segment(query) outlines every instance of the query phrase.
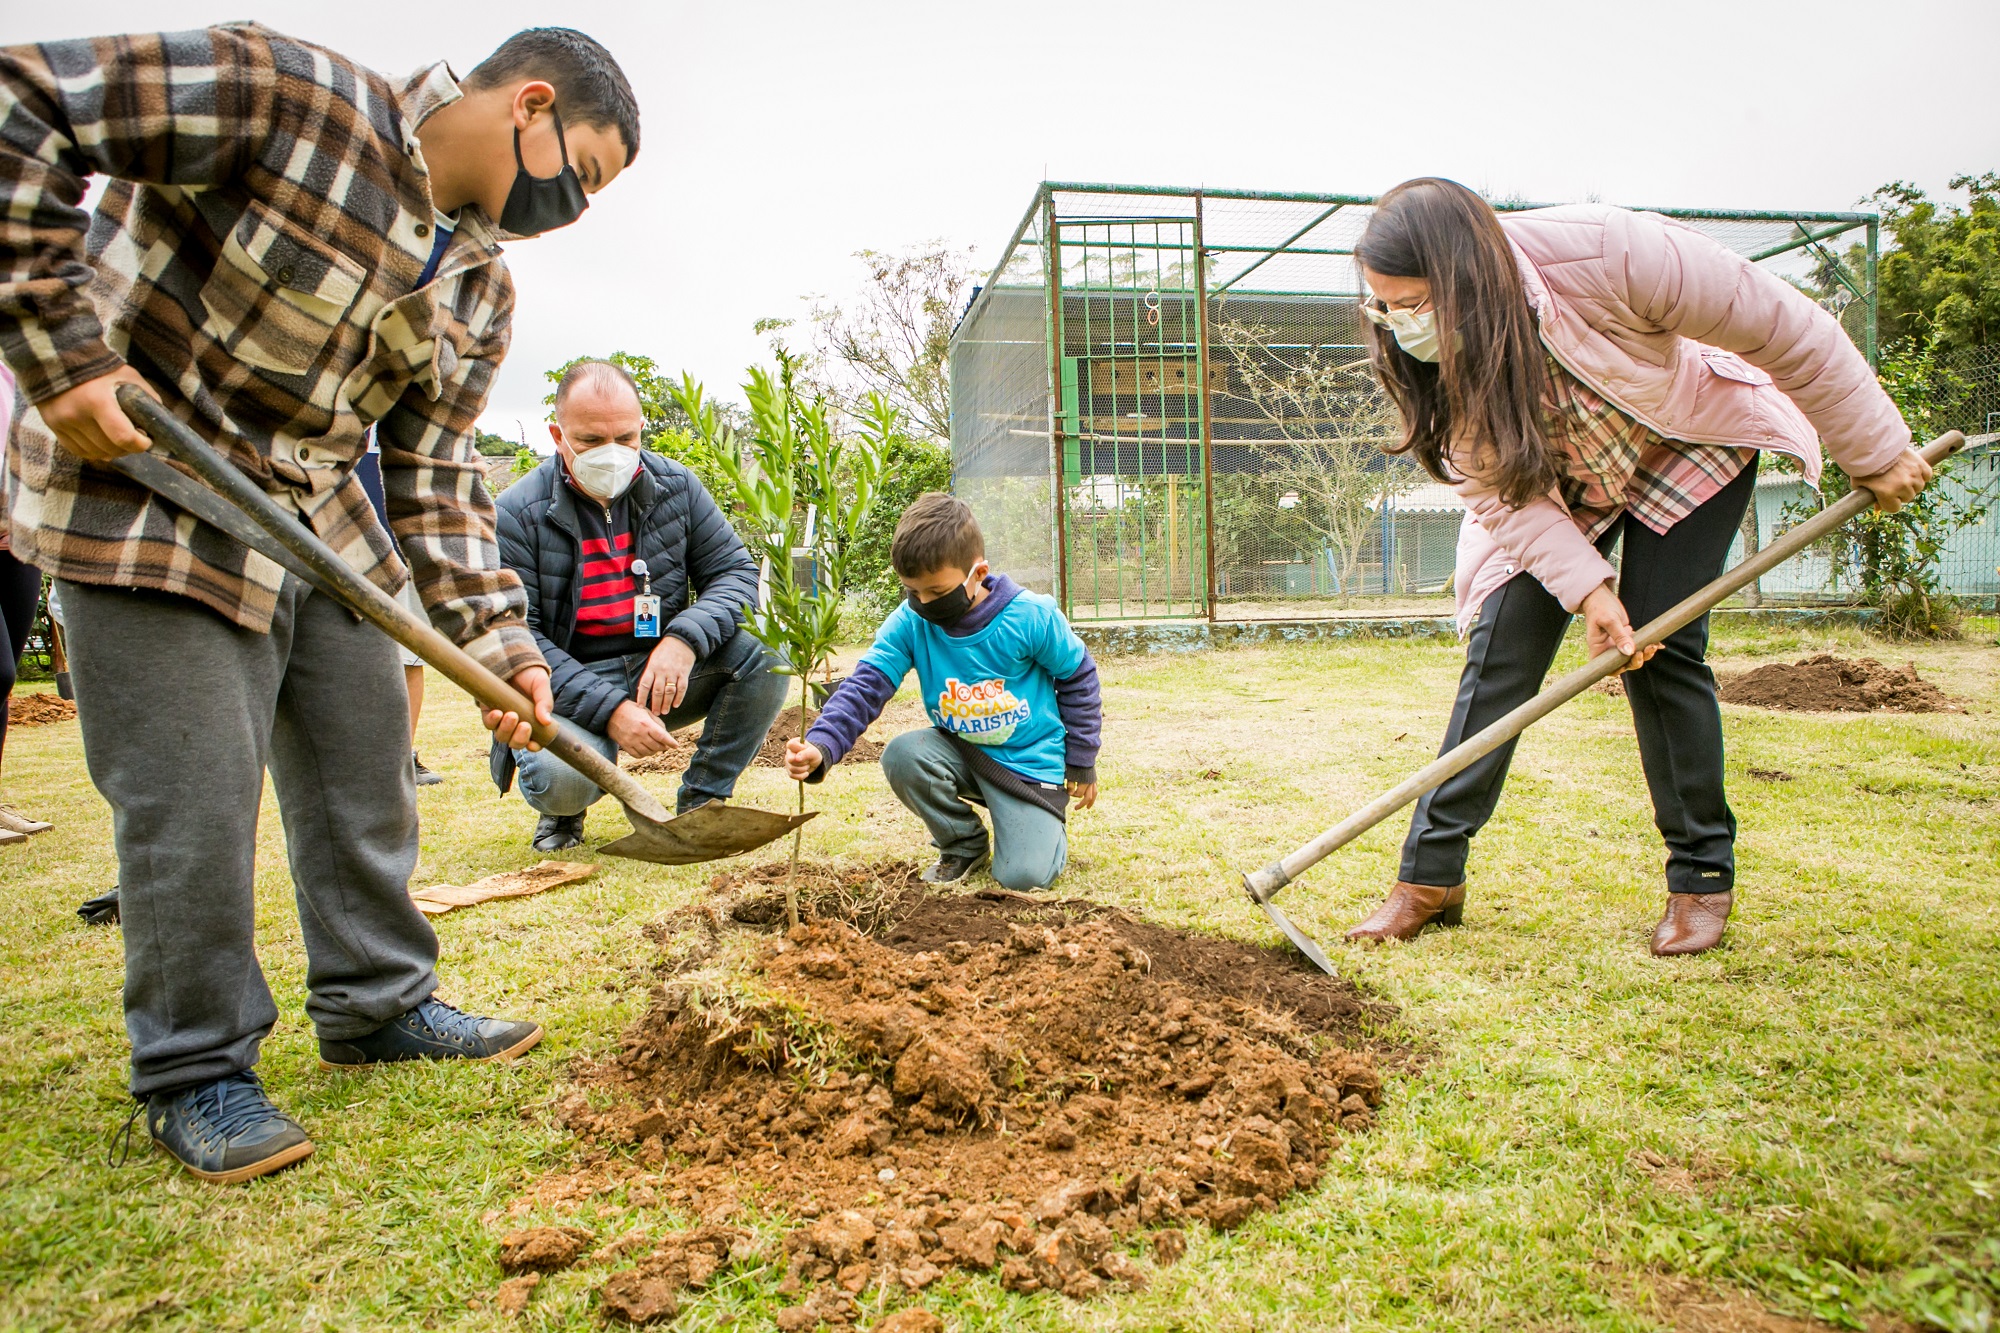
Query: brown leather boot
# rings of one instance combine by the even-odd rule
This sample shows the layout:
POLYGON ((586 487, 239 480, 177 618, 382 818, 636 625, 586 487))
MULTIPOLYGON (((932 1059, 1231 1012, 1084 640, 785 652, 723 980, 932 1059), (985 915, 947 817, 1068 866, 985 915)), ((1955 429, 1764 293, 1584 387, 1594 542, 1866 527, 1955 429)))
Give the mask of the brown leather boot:
POLYGON ((1670 893, 1666 909, 1652 936, 1651 951, 1656 957, 1696 954, 1707 951, 1720 943, 1733 905, 1733 893, 1727 891, 1709 894, 1670 893))
POLYGON ((1462 884, 1448 888, 1419 885, 1398 881, 1381 907, 1368 918, 1345 933, 1348 940, 1378 942, 1413 939, 1430 923, 1451 927, 1461 924, 1466 885, 1462 884))

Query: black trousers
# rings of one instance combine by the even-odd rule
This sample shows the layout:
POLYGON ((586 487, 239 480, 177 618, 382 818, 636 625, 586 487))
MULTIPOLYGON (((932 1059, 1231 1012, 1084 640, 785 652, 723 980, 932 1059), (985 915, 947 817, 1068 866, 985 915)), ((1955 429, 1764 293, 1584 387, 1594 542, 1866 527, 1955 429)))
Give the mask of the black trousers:
MULTIPOLYGON (((1668 853, 1666 875, 1671 893, 1714 893, 1733 888, 1735 819, 1725 797, 1722 729, 1714 678, 1705 661, 1709 624, 1705 615, 1670 636, 1648 664, 1621 677, 1631 707, 1642 767, 1668 853)), ((1534 576, 1523 572, 1488 597, 1469 637, 1466 663, 1441 755, 1527 700, 1541 688, 1571 617, 1534 576)), ((1605 551, 1623 530, 1624 547, 1618 592, 1636 629, 1718 576, 1754 489, 1754 457, 1739 476, 1663 535, 1623 516, 1599 539, 1605 551)), ((1464 883, 1471 839, 1491 816, 1500 797, 1515 746, 1510 741, 1420 799, 1403 848, 1400 879, 1414 884, 1448 887, 1464 883)))

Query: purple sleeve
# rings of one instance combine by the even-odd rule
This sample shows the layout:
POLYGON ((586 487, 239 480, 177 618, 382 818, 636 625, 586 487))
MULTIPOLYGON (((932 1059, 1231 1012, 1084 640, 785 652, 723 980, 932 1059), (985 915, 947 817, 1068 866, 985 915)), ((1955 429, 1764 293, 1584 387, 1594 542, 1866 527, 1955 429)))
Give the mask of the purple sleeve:
POLYGON ((1101 695, 1097 669, 1093 659, 1086 653, 1081 665, 1075 673, 1066 679, 1055 682, 1058 710, 1065 729, 1065 764, 1069 777, 1082 781, 1095 781, 1095 762, 1101 743, 1101 695))
POLYGON ((850 750, 863 733, 879 716, 899 686, 881 671, 864 661, 832 692, 804 738, 822 752, 823 764, 805 780, 816 783, 850 750))

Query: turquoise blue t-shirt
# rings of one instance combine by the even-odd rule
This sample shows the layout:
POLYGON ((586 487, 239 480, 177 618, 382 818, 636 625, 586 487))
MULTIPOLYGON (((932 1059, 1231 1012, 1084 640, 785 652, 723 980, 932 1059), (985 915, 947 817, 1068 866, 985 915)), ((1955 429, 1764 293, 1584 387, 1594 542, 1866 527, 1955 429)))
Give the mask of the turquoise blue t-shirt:
POLYGON ((932 724, 986 750, 998 763, 1033 780, 1059 786, 1065 779, 1065 729, 1059 715, 1054 683, 1077 674, 1088 652, 1051 597, 1021 590, 990 623, 966 637, 954 637, 921 618, 904 602, 884 621, 863 661, 899 685, 913 668, 918 675, 923 702, 932 724))

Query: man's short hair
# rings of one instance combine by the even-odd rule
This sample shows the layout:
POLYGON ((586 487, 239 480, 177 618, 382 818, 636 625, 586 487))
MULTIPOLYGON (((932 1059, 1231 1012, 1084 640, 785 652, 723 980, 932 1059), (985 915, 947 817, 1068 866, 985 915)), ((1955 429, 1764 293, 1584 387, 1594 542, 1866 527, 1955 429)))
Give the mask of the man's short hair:
POLYGON ((601 388, 623 383, 632 393, 643 415, 644 398, 634 377, 624 368, 611 361, 598 358, 582 358, 570 365, 559 380, 555 394, 554 410, 558 418, 571 394, 579 387, 586 386, 601 388))
POLYGON ((921 495, 906 509, 898 524, 892 542, 890 556, 893 570, 904 578, 917 578, 948 568, 969 571, 985 553, 982 532, 969 506, 952 495, 932 492, 921 495))
POLYGON ((471 92, 534 80, 546 81, 556 90, 556 109, 565 125, 616 128, 626 150, 626 166, 636 157, 639 147, 639 114, 636 96, 618 64, 601 44, 581 32, 566 28, 531 28, 515 34, 470 72, 460 86, 471 92))

